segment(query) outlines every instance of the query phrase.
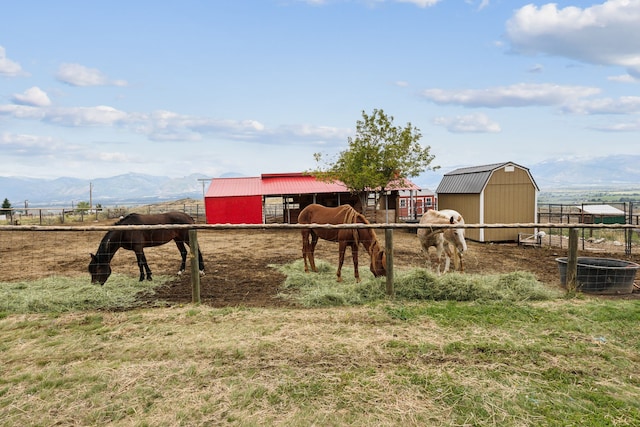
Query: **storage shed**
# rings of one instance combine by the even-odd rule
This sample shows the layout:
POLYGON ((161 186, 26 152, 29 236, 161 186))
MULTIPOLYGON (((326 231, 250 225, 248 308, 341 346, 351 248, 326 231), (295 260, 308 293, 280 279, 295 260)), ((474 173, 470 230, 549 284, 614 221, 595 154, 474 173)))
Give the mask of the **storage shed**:
POLYGON ((580 213, 580 222, 587 224, 626 224, 626 212, 607 204, 583 204, 580 206, 576 206, 580 213))
MULTIPOLYGON (((205 210, 208 224, 258 224, 275 222, 280 223, 296 223, 299 211, 311 203, 318 203, 330 207, 349 204, 364 212, 371 221, 376 222, 377 216, 372 217, 363 209, 357 195, 351 193, 342 182, 327 182, 317 179, 312 175, 304 173, 282 173, 278 174, 263 174, 258 177, 224 178, 213 178, 205 195, 205 210)), ((419 190, 414 184, 407 182, 404 186, 393 191, 391 197, 385 200, 386 208, 383 218, 389 218, 390 223, 397 220, 395 208, 399 190, 419 190), (391 216, 386 216, 387 211, 391 216)), ((383 212, 373 209, 379 215, 383 212)))
MULTIPOLYGON (((444 175, 436 191, 438 200, 438 209, 454 209, 461 213, 467 224, 498 224, 521 223, 537 223, 537 201, 539 189, 528 169, 512 162, 505 162, 457 169, 444 175)), ((465 234, 469 239, 482 242, 517 241, 519 233, 535 234, 535 229, 495 228, 497 229, 467 229, 465 234)))

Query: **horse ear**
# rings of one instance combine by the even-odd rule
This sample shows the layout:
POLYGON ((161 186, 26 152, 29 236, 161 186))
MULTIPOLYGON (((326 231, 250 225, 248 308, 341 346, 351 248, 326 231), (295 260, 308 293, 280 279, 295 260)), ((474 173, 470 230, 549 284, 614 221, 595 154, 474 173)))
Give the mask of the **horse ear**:
POLYGON ((90 253, 91 259, 94 260, 96 259, 96 256, 92 253, 90 253))

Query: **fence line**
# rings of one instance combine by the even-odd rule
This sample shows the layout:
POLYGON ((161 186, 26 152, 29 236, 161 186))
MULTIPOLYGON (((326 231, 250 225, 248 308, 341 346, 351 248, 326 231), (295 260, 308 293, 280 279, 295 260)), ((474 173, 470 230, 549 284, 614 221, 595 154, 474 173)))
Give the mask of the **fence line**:
MULTIPOLYGON (((59 231, 72 232, 84 232, 121 230, 126 229, 135 230, 187 229, 193 237, 190 258, 197 256, 198 247, 196 230, 228 230, 235 229, 244 230, 311 229, 381 229, 385 231, 385 247, 387 255, 387 262, 391 268, 391 274, 387 274, 387 283, 386 288, 388 296, 393 296, 395 292, 393 282, 393 230, 430 229, 434 231, 452 229, 481 229, 485 228, 494 229, 504 228, 541 229, 569 229, 570 233, 569 246, 569 259, 573 261, 577 258, 578 244, 577 233, 578 229, 596 229, 627 230, 625 237, 630 236, 631 231, 637 231, 639 226, 632 224, 595 224, 573 223, 522 223, 500 224, 435 224, 431 225, 419 224, 393 223, 365 224, 288 224, 275 223, 271 224, 178 224, 132 225, 56 226, 22 225, 0 226, 0 232, 16 232, 20 231, 51 232, 59 231)), ((199 275, 195 273, 191 275, 192 282, 193 302, 200 302, 200 290, 199 275)), ((568 278, 574 285, 577 266, 572 262, 567 273, 568 278)), ((192 266, 196 266, 196 262, 192 260, 192 266)))
POLYGON ((593 224, 571 223, 531 223, 479 224, 432 224, 384 223, 366 224, 362 223, 352 224, 290 224, 274 223, 272 224, 169 224, 147 225, 105 225, 83 226, 60 226, 18 225, 12 226, 0 225, 0 231, 73 231, 77 232, 88 231, 104 231, 128 229, 132 230, 177 229, 217 230, 232 229, 304 229, 308 228, 329 229, 430 229, 440 230, 453 229, 483 229, 518 228, 529 229, 533 228, 576 229, 640 230, 637 224, 593 224))

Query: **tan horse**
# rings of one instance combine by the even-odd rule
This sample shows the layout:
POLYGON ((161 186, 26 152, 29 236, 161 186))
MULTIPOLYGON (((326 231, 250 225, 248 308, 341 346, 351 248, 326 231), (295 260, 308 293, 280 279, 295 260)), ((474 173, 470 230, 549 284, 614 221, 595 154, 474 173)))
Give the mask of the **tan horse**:
MULTIPOLYGON (((370 268, 375 277, 386 276, 386 261, 384 252, 373 229, 332 229, 310 228, 301 230, 303 245, 302 251, 305 268, 305 272, 309 272, 309 266, 312 271, 317 272, 314 255, 315 248, 319 238, 339 243, 339 264, 337 272, 337 282, 342 281, 341 272, 347 247, 351 248, 354 270, 355 281, 360 281, 358 269, 358 248, 361 243, 371 257, 370 268)), ((366 218, 349 205, 344 205, 333 208, 326 207, 318 204, 313 204, 304 208, 299 214, 298 221, 301 224, 354 224, 358 223, 369 224, 366 218)))
MULTIPOLYGON (((464 268, 462 255, 467 249, 464 233, 464 229, 438 229, 434 230, 425 228, 419 228, 417 232, 420 243, 428 265, 431 266, 429 251, 429 247, 435 247, 437 262, 436 272, 440 274, 448 272, 450 267, 450 259, 454 258, 454 268, 464 272, 464 268), (441 261, 443 253, 445 254, 445 265, 441 271, 441 261), (456 248, 455 253, 451 248, 451 244, 456 248)), ((464 224, 464 219, 456 210, 442 210, 440 211, 430 210, 421 217, 420 224, 464 224)))

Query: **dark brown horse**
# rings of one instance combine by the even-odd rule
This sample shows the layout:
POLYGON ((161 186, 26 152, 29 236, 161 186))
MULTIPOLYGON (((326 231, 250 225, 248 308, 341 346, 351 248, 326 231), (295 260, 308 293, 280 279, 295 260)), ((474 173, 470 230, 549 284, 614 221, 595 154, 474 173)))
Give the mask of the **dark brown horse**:
MULTIPOLYGON (((342 282, 341 273, 347 246, 351 248, 354 267, 354 273, 356 281, 360 281, 358 269, 358 245, 362 244, 371 257, 370 268, 375 277, 386 276, 386 260, 384 251, 378 241, 374 229, 333 229, 312 228, 302 229, 303 253, 305 272, 309 271, 308 261, 312 271, 317 272, 314 256, 315 248, 319 238, 339 243, 339 264, 337 272, 337 280, 342 282)), ((366 218, 349 205, 343 205, 332 209, 315 203, 304 208, 299 214, 298 222, 302 224, 353 224, 358 223, 369 224, 366 218)))
MULTIPOLYGON (((180 252, 182 260, 178 275, 182 274, 185 270, 187 251, 185 244, 189 244, 189 230, 183 229, 125 230, 109 230, 103 238, 95 255, 91 253, 91 261, 88 268, 92 283, 105 284, 111 273, 110 261, 120 247, 135 252, 140 272, 140 281, 144 280, 146 271, 146 280, 152 280, 152 275, 142 248, 162 245, 170 241, 174 240, 180 252)), ((162 214, 143 215, 139 214, 129 214, 114 225, 148 225, 171 224, 194 224, 194 220, 189 215, 179 212, 170 212, 162 214)), ((204 265, 202 255, 199 250, 199 265, 200 275, 204 274, 204 265)))

